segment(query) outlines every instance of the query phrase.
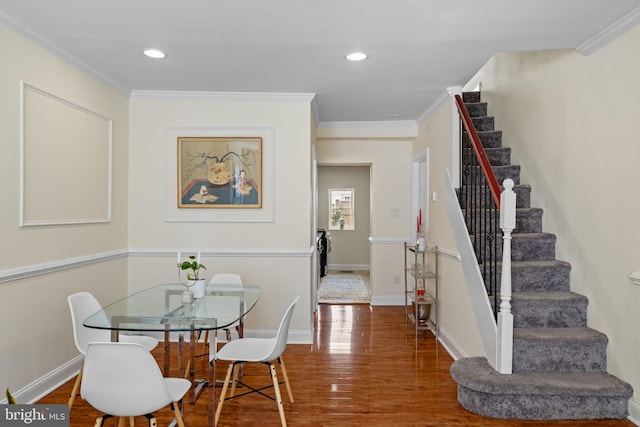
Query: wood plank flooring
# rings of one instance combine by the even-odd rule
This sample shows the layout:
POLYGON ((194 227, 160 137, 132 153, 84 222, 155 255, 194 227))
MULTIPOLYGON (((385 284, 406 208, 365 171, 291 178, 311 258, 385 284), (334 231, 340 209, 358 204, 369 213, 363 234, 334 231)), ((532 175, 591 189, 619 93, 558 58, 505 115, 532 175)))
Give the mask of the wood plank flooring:
MULTIPOLYGON (((416 342, 412 330, 406 331, 403 307, 359 305, 321 305, 317 317, 316 337, 313 345, 288 345, 283 356, 293 391, 295 403, 288 402, 285 386, 281 387, 288 426, 386 426, 492 426, 554 426, 629 427, 635 425, 626 420, 525 421, 492 419, 470 413, 458 404, 456 398, 456 385, 448 373, 453 360, 428 331, 416 342)), ((225 402, 219 426, 279 426, 280 422, 276 403, 256 394, 225 402)), ((185 424, 192 427, 206 426, 207 395, 203 395, 195 404, 185 404, 185 424)), ((98 413, 78 396, 71 412, 71 427, 92 425, 98 413)), ((270 381, 266 367, 253 365, 245 368, 245 381, 250 384, 268 385, 270 381)), ((66 403, 73 384, 71 380, 37 403, 66 403)), ((172 417, 168 408, 156 413, 159 425, 167 425, 172 417)), ((227 368, 221 364, 215 368, 217 377, 222 378, 227 368)), ((160 346, 153 352, 157 359, 163 360, 160 346)), ((147 426, 145 418, 136 418, 136 425, 147 426)))

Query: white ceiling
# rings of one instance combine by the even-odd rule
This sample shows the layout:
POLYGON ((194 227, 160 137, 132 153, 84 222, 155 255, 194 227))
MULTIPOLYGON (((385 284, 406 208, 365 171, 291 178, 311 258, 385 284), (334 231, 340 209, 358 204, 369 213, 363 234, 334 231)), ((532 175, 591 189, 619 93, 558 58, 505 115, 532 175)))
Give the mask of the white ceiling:
POLYGON ((243 0, 0 0, 0 21, 51 50, 125 94, 135 90, 294 93, 315 93, 318 118, 320 122, 417 120, 444 98, 447 87, 464 85, 494 53, 505 51, 575 48, 587 53, 640 22, 640 0, 243 0), (355 50, 366 51, 371 57, 357 64, 346 61, 343 55, 355 50), (149 47, 160 48, 168 54, 164 61, 143 57, 142 50, 149 47))

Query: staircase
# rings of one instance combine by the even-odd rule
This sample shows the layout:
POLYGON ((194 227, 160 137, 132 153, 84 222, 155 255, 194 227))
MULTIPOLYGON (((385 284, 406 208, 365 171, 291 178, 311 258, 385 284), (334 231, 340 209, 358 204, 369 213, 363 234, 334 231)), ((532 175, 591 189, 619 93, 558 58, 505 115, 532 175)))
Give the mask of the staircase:
MULTIPOLYGON (((472 118, 497 178, 500 183, 506 178, 511 178, 515 184, 514 190, 517 194, 517 225, 512 235, 512 310, 514 318, 513 375, 503 375, 494 370, 484 357, 463 358, 453 363, 450 373, 458 385, 458 402, 471 412, 490 417, 535 420, 627 418, 628 412, 628 399, 634 394, 630 385, 607 373, 606 350, 608 339, 603 333, 587 327, 587 297, 570 291, 570 264, 555 259, 556 235, 542 232, 542 209, 530 207, 530 186, 520 184, 520 166, 510 164, 510 149, 502 146, 502 133, 494 129, 494 117, 487 117, 487 104, 480 102, 480 92, 463 93, 464 102, 472 118)), ((473 154, 467 139, 464 143, 463 163, 473 154)), ((475 189, 460 189, 464 191, 479 191, 475 189)))

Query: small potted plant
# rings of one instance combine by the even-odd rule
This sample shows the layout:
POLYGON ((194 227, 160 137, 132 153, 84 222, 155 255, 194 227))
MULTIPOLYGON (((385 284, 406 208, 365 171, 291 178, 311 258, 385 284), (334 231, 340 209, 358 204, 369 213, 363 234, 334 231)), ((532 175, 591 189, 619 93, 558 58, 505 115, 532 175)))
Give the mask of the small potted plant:
POLYGON ((200 263, 200 254, 198 251, 198 257, 192 255, 188 257, 189 261, 179 262, 179 270, 187 270, 187 280, 186 285, 193 294, 193 298, 200 298, 204 296, 206 286, 204 277, 200 275, 200 269, 206 270, 206 266, 200 263))

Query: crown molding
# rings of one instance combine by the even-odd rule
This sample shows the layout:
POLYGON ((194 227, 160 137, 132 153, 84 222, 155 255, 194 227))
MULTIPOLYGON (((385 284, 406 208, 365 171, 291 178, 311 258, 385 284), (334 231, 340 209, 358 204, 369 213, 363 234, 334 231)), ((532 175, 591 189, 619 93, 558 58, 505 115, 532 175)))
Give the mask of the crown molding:
POLYGON ((331 122, 322 122, 318 124, 318 128, 344 129, 365 128, 414 128, 417 126, 415 121, 411 120, 405 120, 401 121, 353 121, 331 122))
POLYGON ((0 22, 19 34, 43 48, 54 55, 62 59, 83 72, 125 96, 129 96, 130 90, 124 87, 95 69, 82 60, 77 54, 64 46, 51 35, 20 17, 17 13, 5 5, 0 4, 0 22))
POLYGON ((607 44, 639 24, 640 24, 640 6, 601 32, 577 47, 576 50, 584 55, 589 55, 607 44))
POLYGON ((247 101, 270 102, 305 102, 312 103, 315 97, 315 93, 278 93, 256 92, 226 92, 204 91, 165 91, 143 90, 132 90, 130 96, 133 99, 183 99, 187 98, 194 99, 203 99, 217 101, 247 101))

